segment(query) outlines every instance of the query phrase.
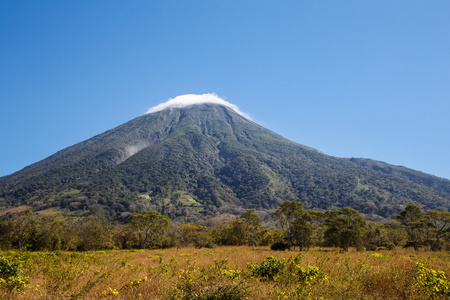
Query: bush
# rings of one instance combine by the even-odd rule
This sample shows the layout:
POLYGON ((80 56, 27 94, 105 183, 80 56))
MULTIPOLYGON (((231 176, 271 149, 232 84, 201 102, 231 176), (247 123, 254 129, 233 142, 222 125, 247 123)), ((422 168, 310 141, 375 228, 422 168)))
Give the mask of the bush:
POLYGON ((10 291, 15 290, 20 290, 24 288, 29 282, 28 277, 22 276, 23 268, 21 262, 16 260, 12 260, 4 256, 0 255, 0 287, 10 290, 10 291))
POLYGON ((192 234, 192 240, 195 247, 196 248, 203 248, 201 247, 208 248, 215 248, 214 238, 207 232, 203 231, 199 231, 192 234))
POLYGON ((395 250, 395 244, 394 244, 391 242, 384 242, 383 244, 382 242, 382 247, 383 247, 387 250, 395 250))
POLYGON ((227 260, 221 260, 219 261, 215 261, 215 265, 202 268, 189 266, 188 268, 178 270, 176 273, 179 280, 174 287, 168 290, 167 295, 167 300, 237 300, 244 299, 249 295, 245 281, 239 280, 241 272, 238 270, 232 270, 225 266, 227 260))
POLYGON ((219 286, 216 290, 206 289, 201 292, 193 297, 190 297, 189 300, 237 300, 244 299, 247 294, 247 292, 238 285, 229 284, 224 286, 219 286))
POLYGON ((324 272, 317 267, 315 266, 309 266, 306 268, 299 266, 297 271, 299 280, 304 283, 309 284, 314 283, 320 280, 325 279, 326 279, 326 276, 324 272))
POLYGON ((437 271, 432 269, 426 268, 422 262, 416 262, 417 271, 415 277, 416 285, 425 290, 429 291, 430 299, 435 297, 433 296, 444 295, 450 298, 450 281, 448 281, 446 277, 445 272, 441 271, 437 271))
POLYGON ((276 251, 283 251, 288 249, 289 247, 290 246, 286 243, 282 241, 278 241, 280 242, 276 242, 270 246, 271 250, 276 251))
POLYGON ((248 263, 247 265, 250 270, 251 270, 252 276, 257 276, 265 278, 269 280, 273 280, 275 275, 276 275, 283 269, 286 264, 285 258, 281 260, 273 256, 268 256, 265 261, 264 261, 260 263, 248 263))
POLYGON ((366 250, 369 251, 375 251, 379 248, 375 245, 373 244, 368 244, 366 247, 366 250))

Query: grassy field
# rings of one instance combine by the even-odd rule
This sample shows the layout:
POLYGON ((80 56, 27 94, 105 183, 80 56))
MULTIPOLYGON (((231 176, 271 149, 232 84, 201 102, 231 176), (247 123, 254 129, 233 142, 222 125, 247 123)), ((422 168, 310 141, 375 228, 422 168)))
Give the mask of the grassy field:
POLYGON ((218 247, 213 249, 201 249, 189 248, 157 250, 77 252, 0 252, 3 261, 12 262, 18 270, 21 266, 16 263, 21 260, 22 273, 17 272, 23 283, 12 284, 13 277, 0 280, 3 287, 0 291, 0 299, 449 299, 450 287, 445 275, 450 275, 450 256, 448 252, 432 252, 405 250, 366 252, 351 251, 343 253, 336 249, 313 249, 303 252, 292 251, 276 252, 264 247, 254 249, 247 247, 218 247), (21 290, 12 289, 23 285, 29 281, 21 290))

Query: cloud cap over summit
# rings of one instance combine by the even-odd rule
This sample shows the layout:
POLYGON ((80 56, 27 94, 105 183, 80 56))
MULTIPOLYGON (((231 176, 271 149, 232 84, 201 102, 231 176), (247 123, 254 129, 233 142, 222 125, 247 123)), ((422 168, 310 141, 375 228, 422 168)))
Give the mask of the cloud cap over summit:
POLYGON ((214 93, 208 93, 206 94, 189 94, 181 95, 171 99, 164 103, 162 103, 149 109, 146 114, 157 112, 171 107, 174 108, 180 108, 207 103, 222 105, 228 107, 232 109, 241 115, 248 119, 251 119, 251 117, 239 110, 238 106, 231 103, 221 98, 214 93))

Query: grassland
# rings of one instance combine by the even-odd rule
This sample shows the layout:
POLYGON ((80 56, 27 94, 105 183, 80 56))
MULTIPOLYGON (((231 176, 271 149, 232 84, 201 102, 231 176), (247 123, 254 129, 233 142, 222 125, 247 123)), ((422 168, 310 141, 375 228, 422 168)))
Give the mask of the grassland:
POLYGON ((132 250, 85 252, 0 252, 0 255, 12 261, 21 261, 23 269, 22 276, 30 281, 21 291, 4 289, 0 290, 0 299, 448 299, 450 292, 445 274, 450 274, 450 257, 448 252, 437 252, 402 250, 370 252, 342 252, 337 249, 313 249, 303 252, 292 251, 276 252, 264 247, 257 248, 230 246, 211 249, 175 248, 160 250, 132 250), (250 268, 247 263, 257 263, 250 268))
POLYGON ((31 206, 23 205, 22 206, 14 207, 8 209, 2 210, 0 212, 0 216, 3 216, 9 213, 11 214, 14 213, 22 212, 32 208, 31 206))

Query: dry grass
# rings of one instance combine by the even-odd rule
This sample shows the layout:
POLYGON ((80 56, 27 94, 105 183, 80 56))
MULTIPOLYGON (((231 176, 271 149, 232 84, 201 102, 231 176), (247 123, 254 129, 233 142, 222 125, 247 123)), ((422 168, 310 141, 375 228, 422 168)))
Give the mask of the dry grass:
POLYGON ((11 214, 20 212, 25 211, 33 208, 30 206, 23 205, 21 206, 15 207, 3 210, 0 211, 0 216, 3 216, 9 213, 11 213, 11 214))
POLYGON ((281 276, 274 281, 253 277, 247 267, 248 262, 261 262, 271 255, 286 260, 299 253, 295 251, 276 252, 262 246, 253 250, 249 247, 219 247, 214 249, 199 249, 191 248, 137 251, 102 251, 87 253, 31 253, 3 252, 3 256, 18 257, 23 261, 24 275, 29 277, 30 283, 22 292, 0 290, 0 299, 157 299, 180 298, 187 293, 187 289, 209 291, 222 287, 231 287, 242 290, 249 299, 447 299, 447 296, 441 296, 418 284, 415 278, 417 272, 416 261, 422 261, 429 268, 450 274, 450 255, 446 252, 417 252, 410 250, 402 250, 371 252, 361 252, 351 251, 343 254, 337 249, 313 249, 305 252, 299 265, 304 267, 315 266, 326 274, 327 279, 304 281, 289 281, 281 276), (222 270, 240 271, 240 275, 233 279, 222 270))

